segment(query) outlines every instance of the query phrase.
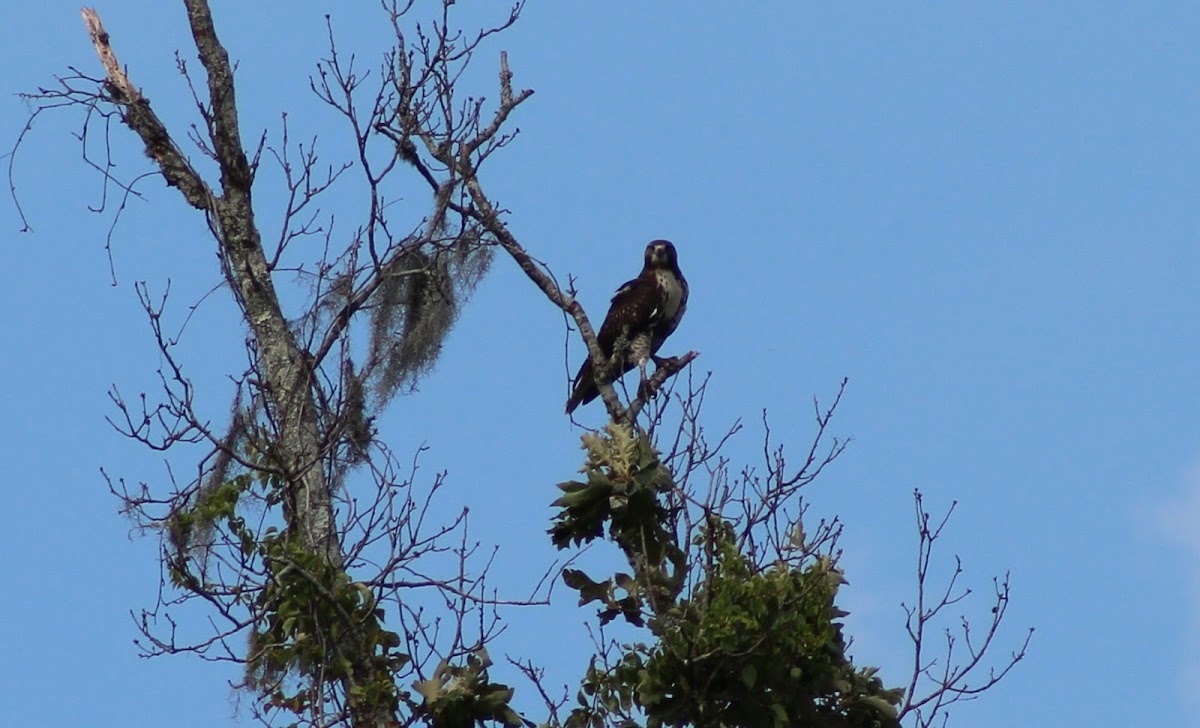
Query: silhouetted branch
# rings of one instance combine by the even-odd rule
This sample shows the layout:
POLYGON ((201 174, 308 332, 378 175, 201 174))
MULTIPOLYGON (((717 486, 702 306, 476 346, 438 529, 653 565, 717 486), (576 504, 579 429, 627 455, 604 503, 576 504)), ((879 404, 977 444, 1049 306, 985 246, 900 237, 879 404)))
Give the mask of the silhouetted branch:
POLYGON ((913 606, 902 605, 906 613, 906 629, 913 646, 913 665, 905 700, 900 713, 902 718, 912 713, 919 728, 930 728, 940 715, 944 725, 947 715, 946 708, 961 700, 970 700, 987 691, 1003 679, 1016 664, 1024 658, 1034 630, 1030 628, 1016 650, 996 666, 989 666, 985 674, 980 674, 1006 614, 1010 599, 1009 576, 994 580, 995 596, 990 608, 991 617, 981 639, 973 638, 971 623, 965 616, 960 616, 958 631, 947 627, 938 629, 946 642, 938 657, 927 656, 934 647, 930 643, 935 623, 945 610, 964 601, 973 592, 957 585, 963 572, 961 560, 955 556, 955 566, 943 588, 933 589, 930 568, 935 544, 940 539, 958 502, 953 502, 941 519, 934 519, 926 509, 920 491, 913 491, 918 533, 917 586, 916 602, 913 606), (959 643, 966 647, 966 656, 959 656, 959 643), (917 693, 924 684, 927 692, 917 693))

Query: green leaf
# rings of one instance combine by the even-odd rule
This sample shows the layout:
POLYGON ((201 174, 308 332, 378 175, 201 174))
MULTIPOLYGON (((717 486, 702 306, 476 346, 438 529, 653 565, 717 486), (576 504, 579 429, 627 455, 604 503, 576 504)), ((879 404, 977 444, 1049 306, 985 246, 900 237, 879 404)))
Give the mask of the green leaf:
POLYGON ((891 719, 895 719, 899 716, 896 708, 886 700, 877 696, 864 696, 862 701, 874 708, 883 715, 891 719))
POLYGON ((746 664, 741 671, 741 682, 748 688, 753 688, 757 679, 757 668, 752 664, 746 664))
POLYGON ((566 568, 563 572, 563 581, 569 587, 576 590, 580 593, 580 607, 593 601, 608 601, 608 594, 611 586, 609 581, 597 582, 593 580, 580 570, 566 568))
POLYGON ((567 493, 573 493, 588 489, 588 485, 577 481, 568 481, 557 484, 557 487, 561 490, 567 493))
POLYGON ((418 681, 413 683, 413 687, 425 698, 426 702, 431 704, 436 701, 442 691, 442 685, 440 680, 435 678, 424 681, 418 681))

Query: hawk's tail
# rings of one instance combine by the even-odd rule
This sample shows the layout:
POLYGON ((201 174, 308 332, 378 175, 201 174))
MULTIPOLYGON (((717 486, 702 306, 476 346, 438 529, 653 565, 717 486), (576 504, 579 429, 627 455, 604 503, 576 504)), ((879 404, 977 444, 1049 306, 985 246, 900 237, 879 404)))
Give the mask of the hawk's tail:
POLYGON ((599 392, 596 386, 592 364, 590 358, 585 360, 575 378, 573 391, 566 403, 566 414, 570 415, 579 405, 589 403, 599 396, 599 392))

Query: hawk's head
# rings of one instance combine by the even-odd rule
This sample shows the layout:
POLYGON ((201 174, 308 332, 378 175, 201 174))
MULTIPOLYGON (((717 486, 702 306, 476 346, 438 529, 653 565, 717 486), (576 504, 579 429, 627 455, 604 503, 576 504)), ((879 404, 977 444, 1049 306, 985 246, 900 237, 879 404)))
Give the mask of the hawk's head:
POLYGON ((668 240, 653 240, 647 247, 645 253, 645 264, 647 268, 662 268, 674 270, 678 268, 677 255, 674 245, 668 240))

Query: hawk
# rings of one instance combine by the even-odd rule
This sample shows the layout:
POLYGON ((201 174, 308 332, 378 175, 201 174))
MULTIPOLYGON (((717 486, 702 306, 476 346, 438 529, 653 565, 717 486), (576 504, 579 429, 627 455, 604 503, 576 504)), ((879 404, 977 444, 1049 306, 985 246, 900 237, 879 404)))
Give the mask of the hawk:
MULTIPOLYGON (((610 381, 615 381, 635 367, 640 369, 644 379, 647 360, 654 356, 667 338, 675 331, 686 310, 689 290, 687 282, 679 268, 676 250, 671 241, 653 240, 645 249, 644 266, 638 277, 623 284, 613 296, 610 308, 597 336, 602 353, 611 360, 618 341, 623 339, 625 351, 616 364, 616 371, 610 373, 610 381)), ((599 396, 591 359, 588 355, 574 379, 573 391, 566 404, 566 413, 570 414, 581 404, 587 404, 599 396)))

